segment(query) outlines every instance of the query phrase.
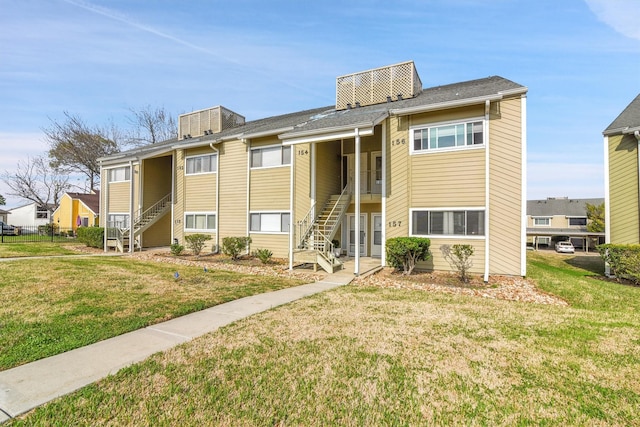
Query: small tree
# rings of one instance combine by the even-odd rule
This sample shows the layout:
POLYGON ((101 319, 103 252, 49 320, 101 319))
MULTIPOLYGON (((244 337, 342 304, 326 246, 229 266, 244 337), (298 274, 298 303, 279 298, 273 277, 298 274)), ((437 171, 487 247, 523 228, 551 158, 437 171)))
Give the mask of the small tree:
POLYGON ((457 270, 460 276, 460 280, 464 283, 469 282, 469 277, 468 273, 473 264, 471 257, 474 253, 474 250, 472 246, 467 244, 456 244, 452 246, 448 245, 444 245, 440 247, 443 256, 451 266, 457 270))
POLYGON ((192 250, 194 255, 199 256, 201 252, 205 245, 205 242, 211 239, 211 236, 204 234, 194 234, 185 236, 185 239, 187 247, 192 250))
POLYGON ((248 237, 227 237, 223 238, 222 245, 222 252, 226 255, 230 256, 233 260, 237 260, 240 254, 245 251, 251 242, 251 238, 247 236, 248 237))
POLYGON ((430 241, 428 238, 409 237, 391 238, 386 240, 386 259, 389 264, 398 270, 402 269, 404 275, 410 275, 418 261, 423 261, 429 259, 431 255, 429 251, 430 241))

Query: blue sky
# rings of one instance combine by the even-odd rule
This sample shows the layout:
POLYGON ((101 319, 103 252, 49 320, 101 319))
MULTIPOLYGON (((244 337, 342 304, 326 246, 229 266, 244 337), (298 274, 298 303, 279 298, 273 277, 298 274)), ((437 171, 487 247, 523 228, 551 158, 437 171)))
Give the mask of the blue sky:
MULTIPOLYGON (((89 124, 104 125, 112 121, 125 127, 130 110, 150 105, 162 107, 176 115, 221 104, 251 120, 335 103, 335 76, 414 59, 424 87, 499 75, 528 87, 528 199, 564 196, 575 198, 604 197, 602 132, 640 91, 640 0, 468 0, 326 1, 112 0, 0 0, 0 173, 14 170, 16 162, 47 152, 41 129, 51 124, 50 119, 62 120, 64 110, 82 117, 89 124)), ((4 209, 24 203, 7 195, 6 185, 0 181, 0 191, 9 201, 4 209)))

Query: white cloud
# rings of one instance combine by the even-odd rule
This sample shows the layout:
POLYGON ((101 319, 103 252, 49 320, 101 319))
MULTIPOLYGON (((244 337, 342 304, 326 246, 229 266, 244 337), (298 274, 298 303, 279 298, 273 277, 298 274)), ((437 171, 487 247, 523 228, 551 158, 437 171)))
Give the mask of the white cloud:
POLYGON ((527 166, 527 199, 534 200, 557 196, 564 196, 572 198, 599 198, 604 197, 604 168, 602 163, 581 163, 547 162, 529 162, 527 166), (550 190, 554 194, 549 194, 550 190))
POLYGON ((614 30, 623 35, 640 41, 640 3, 636 0, 585 0, 592 12, 596 15, 598 19, 614 29, 614 30))

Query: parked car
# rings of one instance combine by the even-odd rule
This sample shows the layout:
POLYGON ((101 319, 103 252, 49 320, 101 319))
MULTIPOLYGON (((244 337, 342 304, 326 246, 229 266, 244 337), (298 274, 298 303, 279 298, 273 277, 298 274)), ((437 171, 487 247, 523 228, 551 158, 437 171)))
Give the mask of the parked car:
POLYGON ((556 242, 555 248, 556 252, 563 253, 575 253, 575 249, 573 245, 570 241, 564 241, 560 242, 556 242))
POLYGON ((1 221, 0 220, 1 229, 1 233, 4 235, 18 235, 18 229, 13 226, 12 226, 1 221))

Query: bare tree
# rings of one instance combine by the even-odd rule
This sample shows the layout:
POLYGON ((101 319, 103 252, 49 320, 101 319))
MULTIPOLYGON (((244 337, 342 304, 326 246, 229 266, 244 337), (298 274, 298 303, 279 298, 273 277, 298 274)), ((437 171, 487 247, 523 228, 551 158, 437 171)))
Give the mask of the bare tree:
POLYGON ((32 158, 28 158, 27 162, 18 161, 16 170, 12 173, 5 171, 2 178, 11 191, 7 194, 34 202, 40 206, 50 206, 54 209, 58 207, 61 198, 65 191, 71 188, 69 181, 69 176, 59 169, 51 166, 49 162, 43 156, 32 158))
POLYGON ((177 137, 178 130, 176 121, 173 115, 166 111, 164 107, 158 107, 154 108, 149 105, 138 110, 130 109, 132 116, 128 119, 133 128, 129 136, 129 144, 137 146, 149 144, 153 144, 177 137))
POLYGON ((48 154, 53 168, 65 171, 78 173, 86 177, 90 190, 96 188, 100 178, 100 165, 97 159, 120 151, 120 141, 122 132, 114 125, 104 128, 87 126, 82 119, 67 112, 63 112, 66 118, 64 122, 58 122, 53 119, 50 127, 43 129, 45 136, 50 148, 48 154))

